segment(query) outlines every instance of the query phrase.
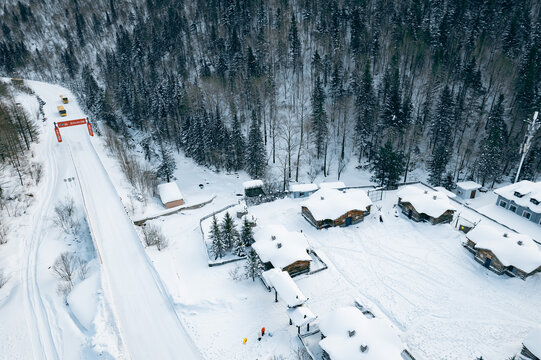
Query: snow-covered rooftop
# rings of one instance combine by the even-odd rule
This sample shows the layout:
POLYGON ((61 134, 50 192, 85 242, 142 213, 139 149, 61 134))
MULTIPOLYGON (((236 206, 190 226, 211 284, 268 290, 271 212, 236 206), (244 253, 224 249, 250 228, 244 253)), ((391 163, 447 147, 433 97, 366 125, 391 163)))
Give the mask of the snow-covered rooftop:
POLYGON ((450 191, 443 187, 439 186, 440 187, 434 187, 434 189, 446 195, 450 198, 456 198, 456 194, 450 191))
POLYGON ((401 199, 402 202, 410 202, 418 213, 423 213, 434 218, 438 218, 439 217, 449 210, 457 210, 451 203, 447 195, 441 192, 430 190, 428 189, 424 190, 412 185, 409 185, 404 187, 397 192, 397 196, 401 199))
POLYGON ((316 184, 310 183, 306 183, 308 184, 291 184, 289 188, 290 191, 293 192, 307 192, 314 191, 318 190, 318 186, 316 184))
POLYGON ((359 189, 351 189, 342 191, 330 188, 321 188, 310 196, 308 199, 301 203, 301 206, 307 207, 310 211, 315 220, 320 221, 328 219, 336 219, 351 210, 366 211, 369 206, 372 205, 372 202, 364 191, 359 189))
POLYGON ((467 191, 470 190, 476 190, 481 188, 483 186, 473 181, 463 181, 461 182, 457 182, 456 185, 462 189, 467 191))
POLYGON ((271 262, 275 268, 283 269, 297 261, 312 261, 311 257, 307 252, 309 246, 305 236, 299 232, 291 232, 287 230, 281 225, 273 225, 260 228, 254 233, 255 242, 252 246, 263 262, 271 262))
POLYGON ((321 331, 326 337, 318 343, 325 350, 332 360, 349 360, 353 359, 374 360, 403 360, 401 354, 404 347, 394 329, 382 320, 376 318, 368 319, 356 307, 344 307, 333 311, 322 316, 319 325, 321 331), (367 346, 365 352, 362 352, 361 347, 367 346))
POLYGON ((512 200, 519 205, 528 208, 532 211, 536 213, 541 213, 541 182, 533 182, 526 180, 524 180, 519 182, 502 187, 498 189, 494 190, 495 193, 507 199, 512 200), (515 192, 519 193, 522 197, 515 196, 515 192), (537 205, 531 201, 531 199, 539 203, 537 205))
POLYGON ((296 284, 290 276, 288 272, 274 268, 267 271, 263 272, 262 276, 267 284, 274 288, 278 294, 279 297, 286 303, 288 307, 292 308, 301 305, 308 300, 302 293, 296 284))
POLYGON ((530 352, 536 356, 536 357, 541 358, 541 328, 534 328, 529 334, 523 342, 523 344, 530 352))
POLYGON ((322 190, 324 188, 337 189, 343 189, 346 187, 345 183, 340 181, 335 181, 337 182, 324 182, 319 184, 319 186, 322 190))
POLYGON ((167 204, 166 203, 183 199, 182 195, 180 191, 176 182, 168 182, 170 183, 166 183, 158 185, 157 189, 161 200, 163 204, 167 204))
POLYGON ((299 306, 299 307, 287 309, 286 312, 288 316, 292 321, 295 326, 303 326, 314 321, 317 317, 310 309, 304 306, 299 306))
POLYGON ((476 248, 491 250, 504 266, 514 266, 528 273, 538 268, 541 264, 541 251, 537 244, 528 235, 515 233, 510 231, 504 231, 488 224, 480 222, 474 229, 467 233, 467 238, 476 243, 476 248))
POLYGON ((246 189, 251 189, 261 187, 263 187, 263 181, 261 180, 249 180, 251 181, 247 181, 243 182, 243 188, 246 189))

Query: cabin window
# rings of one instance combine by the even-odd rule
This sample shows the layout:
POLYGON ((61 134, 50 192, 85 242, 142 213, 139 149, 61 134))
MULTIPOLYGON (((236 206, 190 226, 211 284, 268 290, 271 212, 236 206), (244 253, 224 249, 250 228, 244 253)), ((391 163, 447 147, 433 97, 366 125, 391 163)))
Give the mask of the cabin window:
POLYGON ((531 198, 530 201, 531 202, 536 205, 539 205, 540 202, 536 199, 535 198, 531 198))
POLYGON ((503 200, 501 200, 499 204, 501 207, 506 208, 507 208, 507 202, 503 200))
POLYGON ((509 208, 510 211, 515 212, 516 212, 517 208, 515 205, 511 205, 509 208))
POLYGON ((517 191, 515 191, 514 194, 516 197, 521 198, 524 196, 524 195, 520 193, 517 191))
POLYGON ((532 214, 526 211, 524 211, 522 215, 524 217, 528 219, 530 219, 531 215, 532 214))
POLYGON ((299 197, 304 197, 305 195, 305 193, 303 192, 299 192, 299 197))

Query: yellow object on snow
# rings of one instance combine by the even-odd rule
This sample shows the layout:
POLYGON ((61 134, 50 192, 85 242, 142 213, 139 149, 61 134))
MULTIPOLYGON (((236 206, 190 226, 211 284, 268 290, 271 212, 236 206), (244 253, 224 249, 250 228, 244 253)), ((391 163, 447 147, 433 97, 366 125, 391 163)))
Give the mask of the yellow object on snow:
POLYGON ((244 344, 248 343, 247 342, 247 338, 244 338, 243 343, 244 344))

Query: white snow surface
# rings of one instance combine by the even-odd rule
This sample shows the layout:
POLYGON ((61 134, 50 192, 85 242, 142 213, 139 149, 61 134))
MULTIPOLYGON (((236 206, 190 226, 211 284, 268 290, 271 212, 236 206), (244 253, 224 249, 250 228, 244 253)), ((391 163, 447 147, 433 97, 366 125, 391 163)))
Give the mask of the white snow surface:
POLYGON ((301 206, 307 207, 310 211, 313 217, 318 221, 329 219, 335 219, 352 210, 365 211, 372 205, 372 202, 365 192, 359 189, 350 189, 341 191, 331 188, 322 187, 314 193, 306 200, 301 203, 301 206))
POLYGON ((262 180, 251 180, 243 182, 243 188, 245 189, 249 189, 261 187, 264 185, 262 180))
POLYGON ((456 194, 450 191, 445 188, 440 186, 441 187, 434 187, 434 189, 446 195, 450 198, 456 198, 456 194))
POLYGON ((541 251, 536 243, 528 235, 515 233, 511 231, 505 231, 489 223, 482 222, 465 235, 471 240, 476 243, 476 248, 491 250, 500 261, 506 266, 514 266, 528 273, 533 271, 541 266, 541 251))
POLYGON ((335 181, 337 182, 323 182, 319 184, 319 188, 322 189, 336 189, 341 190, 345 188, 346 188, 346 186, 344 182, 340 181, 335 181))
POLYGON ((257 253, 263 262, 271 262, 275 268, 283 269, 297 261, 312 261, 311 257, 307 252, 309 246, 304 234, 296 231, 289 231, 281 225, 273 225, 257 228, 254 234, 255 243, 251 246, 257 253), (274 241, 271 237, 275 237, 274 241))
POLYGON ((166 183, 160 184, 158 186, 158 192, 161 200, 164 205, 169 202, 175 201, 183 199, 183 197, 178 186, 176 182, 168 182, 170 183, 166 183))
POLYGON ((507 199, 512 200, 520 206, 528 208, 536 213, 541 213, 541 182, 534 182, 527 180, 523 180, 516 183, 505 186, 498 189, 494 190, 495 193, 507 199), (520 198, 514 195, 515 191, 519 193, 524 196, 520 198), (532 199, 539 201, 538 206, 531 202, 531 198, 532 199))
POLYGON ((473 181, 463 181, 461 182, 457 182, 456 185, 462 189, 467 191, 470 190, 476 190, 482 187, 483 186, 473 181))
POLYGON ((266 282, 277 291, 279 297, 285 302, 287 306, 291 308, 301 305, 307 301, 307 299, 302 293, 296 284, 291 277, 288 272, 274 268, 264 272, 262 275, 266 282))
POLYGON ((411 203, 418 213, 422 213, 435 218, 439 217, 449 210, 456 210, 449 200, 446 194, 428 189, 424 190, 414 185, 409 185, 400 189, 397 193, 398 198, 402 199, 402 202, 407 202, 411 203))
POLYGON ((318 186, 315 184, 311 183, 308 183, 304 184, 292 184, 289 186, 289 190, 292 192, 309 192, 318 190, 318 186))
POLYGON ((404 360, 401 356, 404 347, 395 330, 382 320, 377 318, 368 319, 356 307, 343 307, 330 312, 321 316, 319 327, 326 338, 320 341, 320 345, 330 356, 331 360, 350 360, 354 359, 373 360, 404 360), (363 353, 360 349, 361 346, 368 346, 368 350, 363 353), (349 334, 350 330, 355 332, 351 337, 349 334))
POLYGON ((287 309, 286 312, 289 317, 292 321, 295 326, 303 326, 314 321, 317 317, 308 307, 304 306, 300 306, 293 308, 287 309))
POLYGON ((541 327, 537 327, 537 328, 532 329, 526 338, 523 342, 524 346, 526 346, 531 353, 540 358, 541 358, 541 327))

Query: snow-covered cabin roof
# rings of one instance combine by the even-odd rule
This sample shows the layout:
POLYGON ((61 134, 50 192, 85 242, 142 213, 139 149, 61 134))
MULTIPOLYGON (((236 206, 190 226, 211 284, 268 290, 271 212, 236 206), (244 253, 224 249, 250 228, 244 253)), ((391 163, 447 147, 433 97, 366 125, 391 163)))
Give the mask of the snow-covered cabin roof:
POLYGON ((507 199, 512 200, 517 204, 523 207, 529 208, 532 211, 536 213, 541 213, 541 182, 533 182, 526 180, 524 180, 519 182, 502 187, 498 189, 494 190, 495 193, 507 199), (515 196, 515 192, 521 195, 522 197, 515 196), (538 201, 538 204, 533 203, 538 201))
POLYGON ((283 269, 297 261, 312 261, 311 257, 307 252, 309 245, 303 233, 293 231, 291 232, 281 225, 273 225, 260 228, 254 233, 255 242, 252 246, 263 262, 271 262, 275 268, 283 269))
POLYGON ((324 182, 319 184, 319 188, 324 189, 322 188, 338 189, 340 190, 346 188, 345 182, 337 181, 335 182, 324 182))
POLYGON ((308 184, 291 184, 289 188, 290 191, 293 192, 309 192, 318 190, 318 186, 316 184, 310 183, 308 184))
POLYGON ((523 345, 534 355, 539 358, 541 358, 541 328, 534 328, 529 334, 523 342, 523 345))
POLYGON ((263 181, 261 180, 249 180, 251 181, 247 181, 243 182, 243 187, 246 191, 246 189, 251 189, 256 188, 263 187, 263 181))
POLYGON ((440 187, 434 187, 434 189, 446 195, 450 198, 456 198, 456 194, 450 191, 443 187, 439 186, 440 187))
POLYGON ((302 293, 287 271, 283 271, 275 268, 269 270, 262 273, 263 278, 267 284, 275 289, 281 299, 286 303, 288 307, 292 308, 301 305, 308 300, 302 293))
POLYGON ((292 321, 295 326, 303 326, 314 321, 317 317, 310 309, 304 306, 299 306, 299 307, 287 309, 286 312, 288 316, 292 321))
POLYGON ((423 213, 434 218, 438 218, 449 210, 457 210, 451 203, 448 197, 444 193, 428 189, 424 190, 412 185, 409 185, 404 187, 397 192, 397 196, 400 198, 402 202, 410 202, 418 213, 423 213))
POLYGON ((180 191, 176 182, 168 182, 170 183, 165 183, 158 185, 157 189, 161 200, 163 204, 183 199, 182 195, 180 191))
POLYGON ((325 350, 332 360, 349 360, 353 359, 372 360, 403 360, 401 354, 404 349, 404 347, 398 336, 393 328, 381 319, 374 318, 370 319, 366 318, 356 307, 344 307, 333 311, 322 316, 319 325, 321 331, 326 337, 318 343, 325 350), (368 346, 365 352, 361 352, 361 346, 368 346))
POLYGON ((529 273, 541 266, 541 251, 536 243, 528 235, 515 233, 510 231, 504 231, 498 228, 494 225, 490 225, 482 222, 466 234, 467 238, 475 243, 476 248, 491 250, 503 265, 516 267, 528 273, 529 273))
POLYGON ((481 188, 483 186, 473 181, 463 181, 461 182, 457 182, 456 185, 462 189, 467 191, 472 190, 476 190, 481 188))
POLYGON ((330 188, 321 188, 313 194, 312 193, 308 199, 301 203, 301 206, 308 208, 316 221, 322 221, 328 219, 336 219, 348 212, 353 210, 366 211, 368 207, 372 205, 372 202, 365 192, 359 189, 350 189, 342 191, 330 188))

